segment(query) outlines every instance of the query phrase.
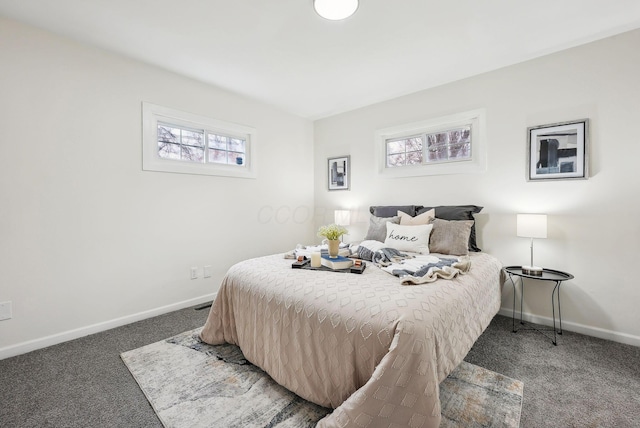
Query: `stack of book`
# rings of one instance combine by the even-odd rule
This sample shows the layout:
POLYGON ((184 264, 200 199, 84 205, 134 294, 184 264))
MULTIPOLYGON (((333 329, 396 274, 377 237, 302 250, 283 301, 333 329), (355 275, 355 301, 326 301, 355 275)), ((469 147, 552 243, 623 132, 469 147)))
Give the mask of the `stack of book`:
POLYGON ((338 270, 347 269, 353 266, 353 260, 349 258, 340 255, 334 258, 330 258, 328 254, 321 254, 321 264, 331 269, 338 270))

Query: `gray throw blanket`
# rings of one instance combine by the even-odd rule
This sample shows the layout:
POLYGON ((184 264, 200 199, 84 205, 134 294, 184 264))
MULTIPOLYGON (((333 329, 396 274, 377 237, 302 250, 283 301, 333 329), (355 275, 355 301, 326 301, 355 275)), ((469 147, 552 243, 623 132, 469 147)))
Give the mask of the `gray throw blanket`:
POLYGON ((372 254, 372 262, 380 266, 387 266, 393 263, 401 263, 403 260, 414 257, 403 253, 395 249, 391 248, 383 248, 372 254))
POLYGON ((429 263, 419 266, 416 270, 416 263, 410 263, 414 266, 410 270, 404 262, 410 259, 414 259, 418 260, 414 256, 403 253, 393 248, 383 247, 370 243, 371 249, 364 245, 360 245, 356 253, 359 258, 370 261, 383 270, 395 276, 400 278, 403 285, 415 285, 433 282, 439 279, 452 279, 461 274, 467 273, 472 265, 469 256, 458 258, 437 258, 436 262, 429 263))
POLYGON ((421 267, 421 268, 414 272, 409 270, 401 269, 396 269, 392 271, 393 275, 401 278, 407 276, 422 277, 428 274, 430 268, 434 267, 440 269, 446 266, 451 266, 459 261, 455 259, 439 259, 439 261, 435 263, 430 263, 421 267))
MULTIPOLYGON (((452 279, 469 271, 471 267, 471 261, 469 256, 465 256, 457 260, 447 259, 452 262, 450 265, 437 266, 438 263, 422 267, 412 275, 408 275, 401 277, 401 283, 404 285, 415 285, 433 282, 439 279, 452 279), (421 272, 421 276, 417 274, 421 272)), ((439 259, 442 261, 447 260, 445 259, 439 259)))
POLYGON ((381 266, 386 266, 392 263, 400 263, 403 259, 412 258, 412 256, 402 253, 396 249, 384 247, 376 251, 360 245, 357 252, 357 257, 363 260, 371 261, 381 266))

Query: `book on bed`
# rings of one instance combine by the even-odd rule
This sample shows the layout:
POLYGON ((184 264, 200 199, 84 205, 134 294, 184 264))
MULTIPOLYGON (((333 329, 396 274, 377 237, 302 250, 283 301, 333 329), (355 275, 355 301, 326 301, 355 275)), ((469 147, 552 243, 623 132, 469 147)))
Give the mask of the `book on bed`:
POLYGON ((327 254, 322 254, 321 259, 321 263, 322 265, 335 270, 348 269, 353 265, 353 260, 347 257, 339 256, 332 258, 327 254))

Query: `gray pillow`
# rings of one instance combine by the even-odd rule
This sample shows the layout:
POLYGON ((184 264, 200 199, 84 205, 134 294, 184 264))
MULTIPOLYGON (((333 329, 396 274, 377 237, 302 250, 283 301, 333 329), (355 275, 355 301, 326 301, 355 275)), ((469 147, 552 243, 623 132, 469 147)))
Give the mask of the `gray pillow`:
POLYGON ((433 228, 429 244, 429 252, 436 253, 454 255, 468 255, 469 250, 468 246, 471 229, 474 223, 470 220, 451 221, 435 218, 432 222, 433 228))
POLYGON ((449 220, 473 220, 474 224, 471 229, 469 240, 469 250, 477 252, 481 251, 476 242, 476 231, 474 218, 473 214, 479 213, 483 208, 483 207, 472 205, 463 205, 459 206, 449 206, 423 207, 419 209, 417 213, 418 215, 432 208, 435 208, 435 217, 440 219, 449 220))
POLYGON ((415 217, 417 210, 421 207, 413 205, 408 205, 406 206, 371 206, 369 210, 372 215, 379 217, 393 217, 397 215, 397 211, 401 211, 406 213, 413 217, 415 217))
POLYGON ((400 220, 400 216, 386 217, 378 217, 371 214, 369 228, 364 240, 373 240, 377 241, 384 242, 386 238, 386 231, 387 233, 386 223, 389 222, 396 224, 399 224, 400 220))

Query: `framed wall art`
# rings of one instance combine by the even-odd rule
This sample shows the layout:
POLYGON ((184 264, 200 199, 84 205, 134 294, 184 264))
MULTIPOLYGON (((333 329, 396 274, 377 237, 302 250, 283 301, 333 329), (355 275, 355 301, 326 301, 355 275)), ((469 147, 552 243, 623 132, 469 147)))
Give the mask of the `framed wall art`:
POLYGON ((589 134, 588 130, 589 118, 579 120, 531 127, 527 128, 528 138, 527 163, 527 181, 564 179, 588 179, 588 146, 589 134))
POLYGON ((349 190, 350 186, 350 156, 340 156, 342 157, 328 158, 328 190, 349 190))

